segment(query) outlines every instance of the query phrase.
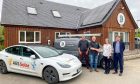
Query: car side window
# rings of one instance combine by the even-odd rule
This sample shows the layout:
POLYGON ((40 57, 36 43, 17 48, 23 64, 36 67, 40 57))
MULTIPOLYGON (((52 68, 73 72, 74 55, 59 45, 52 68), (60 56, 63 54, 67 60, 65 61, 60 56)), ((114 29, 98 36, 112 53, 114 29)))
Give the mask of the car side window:
POLYGON ((37 59, 38 58, 39 58, 37 54, 33 51, 30 49, 26 47, 21 47, 21 56, 26 57, 30 57, 31 55, 35 55, 37 59))
POLYGON ((35 53, 30 49, 25 47, 21 47, 21 56, 28 57, 32 56, 30 55, 35 55, 35 53))
POLYGON ((14 46, 16 47, 11 47, 7 49, 6 48, 6 52, 11 53, 9 54, 20 55, 20 47, 18 46, 14 46))

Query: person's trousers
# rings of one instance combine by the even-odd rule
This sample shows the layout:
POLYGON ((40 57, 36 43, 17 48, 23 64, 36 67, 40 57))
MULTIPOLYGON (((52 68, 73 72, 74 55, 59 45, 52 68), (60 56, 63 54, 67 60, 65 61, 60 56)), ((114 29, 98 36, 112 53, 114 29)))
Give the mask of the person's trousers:
POLYGON ((89 66, 89 58, 87 54, 85 53, 87 52, 82 52, 82 54, 80 56, 80 61, 82 62, 84 58, 85 60, 87 69, 89 66))
POLYGON ((114 66, 115 72, 118 72, 118 64, 119 62, 120 72, 121 73, 123 73, 123 56, 119 53, 114 53, 114 66))
POLYGON ((97 65, 98 65, 98 55, 97 54, 90 54, 89 57, 90 58, 90 67, 93 69, 94 68, 96 70, 97 69, 97 65), (94 66, 94 67, 93 67, 94 66))
POLYGON ((110 71, 110 58, 104 56, 105 64, 105 73, 109 73, 110 71))

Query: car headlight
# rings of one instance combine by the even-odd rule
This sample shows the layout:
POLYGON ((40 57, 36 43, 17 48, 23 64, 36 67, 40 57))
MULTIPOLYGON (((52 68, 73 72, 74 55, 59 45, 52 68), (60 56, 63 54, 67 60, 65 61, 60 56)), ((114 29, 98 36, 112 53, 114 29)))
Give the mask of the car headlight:
POLYGON ((57 64, 63 68, 70 68, 71 66, 71 65, 60 63, 57 62, 57 64))

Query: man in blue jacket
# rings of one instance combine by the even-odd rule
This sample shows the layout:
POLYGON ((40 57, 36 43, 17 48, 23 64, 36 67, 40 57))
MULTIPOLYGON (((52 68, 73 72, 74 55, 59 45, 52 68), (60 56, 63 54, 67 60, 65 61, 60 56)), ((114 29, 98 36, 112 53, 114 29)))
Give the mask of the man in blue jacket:
POLYGON ((116 40, 117 41, 113 42, 114 56, 114 68, 115 72, 112 74, 117 74, 118 72, 118 61, 119 63, 120 71, 119 76, 122 76, 123 70, 123 53, 125 49, 125 45, 124 42, 120 41, 120 36, 116 36, 116 40))

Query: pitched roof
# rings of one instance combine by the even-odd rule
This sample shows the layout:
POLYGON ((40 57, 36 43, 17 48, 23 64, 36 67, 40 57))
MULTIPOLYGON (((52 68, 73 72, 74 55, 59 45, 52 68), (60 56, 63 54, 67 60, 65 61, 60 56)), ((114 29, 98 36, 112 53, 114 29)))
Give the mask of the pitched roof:
POLYGON ((81 25, 83 27, 88 26, 92 26, 101 25, 105 20, 106 19, 108 18, 116 7, 120 0, 114 0, 112 1, 107 3, 101 6, 95 8, 87 11, 83 13, 85 14, 81 15, 83 16, 82 19, 83 19, 81 25))
POLYGON ((80 17, 79 17, 81 13, 82 12, 89 9, 73 6, 62 4, 57 3, 43 0, 4 0, 3 4, 2 13, 2 17, 1 24, 21 25, 30 26, 50 27, 62 28, 66 28, 73 29, 77 28, 77 24, 79 21, 80 17), (35 7, 37 10, 38 15, 31 15, 27 13, 27 9, 28 5, 30 7, 35 7), (53 16, 52 11, 52 10, 56 10, 60 13, 62 17, 61 18, 57 18, 53 16))
POLYGON ((1 24, 19 25, 32 26, 49 27, 61 28, 72 29, 85 28, 85 27, 101 25, 107 20, 112 13, 115 8, 120 1, 121 0, 114 0, 101 6, 97 7, 93 9, 87 9, 85 8, 68 5, 48 1, 44 0, 4 0, 2 11, 2 17, 1 24), (31 15, 27 13, 27 7, 35 7, 37 10, 38 15, 31 15), (53 16, 52 11, 53 10, 55 10, 59 12, 62 17, 61 18, 57 18, 53 16))

